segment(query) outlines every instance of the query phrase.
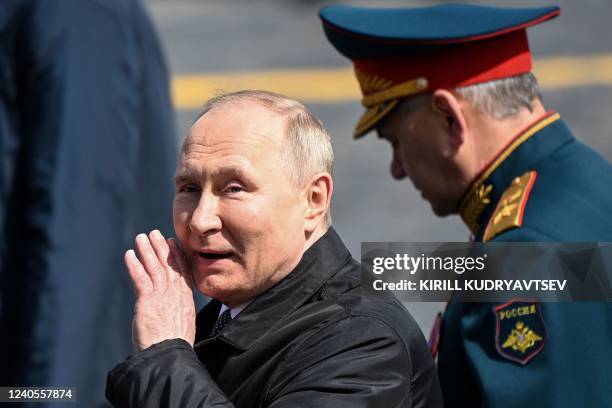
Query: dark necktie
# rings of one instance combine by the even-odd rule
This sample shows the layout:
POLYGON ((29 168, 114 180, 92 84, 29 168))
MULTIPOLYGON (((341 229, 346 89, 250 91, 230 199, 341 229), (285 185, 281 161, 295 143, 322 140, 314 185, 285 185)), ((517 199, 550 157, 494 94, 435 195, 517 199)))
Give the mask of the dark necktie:
POLYGON ((217 336, 222 330, 225 326, 226 324, 230 322, 232 318, 230 309, 226 309, 218 318, 214 325, 212 329, 209 337, 211 338, 217 336))

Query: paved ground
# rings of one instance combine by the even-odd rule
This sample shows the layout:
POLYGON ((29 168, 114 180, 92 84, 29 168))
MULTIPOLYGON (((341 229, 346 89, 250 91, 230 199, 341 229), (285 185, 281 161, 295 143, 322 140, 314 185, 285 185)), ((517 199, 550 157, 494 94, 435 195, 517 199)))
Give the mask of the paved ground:
MULTIPOLYGON (((221 74, 279 69, 307 69, 350 68, 348 62, 338 55, 326 41, 316 11, 324 2, 312 1, 246 1, 193 1, 148 0, 147 4, 157 25, 174 76, 212 73, 221 74)), ((356 258, 360 256, 360 242, 368 241, 466 241, 468 234, 458 217, 440 219, 435 217, 408 181, 397 183, 388 176, 389 147, 371 136, 355 143, 350 135, 355 120, 361 112, 359 102, 355 102, 306 103, 324 122, 332 135, 336 154, 335 187, 333 210, 334 224, 356 258)), ((565 56, 580 61, 580 57, 612 56, 610 41, 612 37, 611 11, 608 0, 575 1, 564 0, 557 2, 562 8, 562 17, 530 30, 530 43, 537 58, 548 59, 565 56)), ((612 160, 612 94, 610 86, 581 86, 590 82, 577 79, 575 85, 557 90, 550 87, 543 91, 544 101, 548 108, 558 110, 580 138, 595 147, 607 157, 612 160)), ((427 334, 439 304, 410 304, 410 309, 427 334)), ((180 139, 197 113, 197 108, 178 111, 177 131, 180 139)), ((387 6, 432 4, 436 2, 396 1, 351 1, 344 4, 387 6)), ((516 7, 536 5, 530 0, 475 2, 516 7)), ((596 76, 595 66, 588 63, 579 68, 583 80, 596 76)), ((545 72, 555 76, 555 66, 545 72)))

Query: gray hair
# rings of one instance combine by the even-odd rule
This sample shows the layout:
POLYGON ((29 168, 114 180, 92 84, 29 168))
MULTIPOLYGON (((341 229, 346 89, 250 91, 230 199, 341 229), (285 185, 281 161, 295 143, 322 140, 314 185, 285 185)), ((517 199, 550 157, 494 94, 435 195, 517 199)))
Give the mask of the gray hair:
MULTIPOLYGON (((541 99, 537 78, 531 73, 519 75, 458 88, 453 91, 470 103, 477 109, 497 120, 502 120, 518 114, 521 109, 525 108, 532 112, 534 100, 541 99)), ((425 94, 407 98, 401 102, 400 108, 404 114, 410 114, 431 101, 431 95, 425 94)))
MULTIPOLYGON (((307 183, 310 177, 317 173, 322 172, 333 174, 334 155, 331 143, 331 139, 322 122, 317 118, 301 103, 283 95, 267 91, 257 90, 242 90, 237 92, 225 93, 213 97, 206 102, 198 119, 214 108, 230 103, 252 102, 279 114, 285 118, 285 138, 282 150, 282 161, 290 179, 296 186, 301 187, 307 183)), ((331 216, 328 210, 324 221, 327 227, 331 225, 331 216)))
POLYGON ((510 77, 467 86, 458 88, 455 91, 479 110, 498 120, 502 120, 516 115, 525 108, 533 112, 533 101, 540 98, 538 82, 535 76, 530 72, 525 74, 510 77))

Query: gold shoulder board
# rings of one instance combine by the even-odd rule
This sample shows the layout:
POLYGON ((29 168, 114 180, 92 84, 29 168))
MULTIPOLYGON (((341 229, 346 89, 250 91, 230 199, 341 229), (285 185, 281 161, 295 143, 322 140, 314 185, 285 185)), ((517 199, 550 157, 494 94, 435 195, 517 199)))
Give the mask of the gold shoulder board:
POLYGON ((502 195, 498 204, 486 227, 483 237, 483 242, 489 241, 504 231, 522 226, 525 207, 529 197, 532 188, 535 182, 537 175, 537 171, 530 171, 514 179, 511 184, 502 195))

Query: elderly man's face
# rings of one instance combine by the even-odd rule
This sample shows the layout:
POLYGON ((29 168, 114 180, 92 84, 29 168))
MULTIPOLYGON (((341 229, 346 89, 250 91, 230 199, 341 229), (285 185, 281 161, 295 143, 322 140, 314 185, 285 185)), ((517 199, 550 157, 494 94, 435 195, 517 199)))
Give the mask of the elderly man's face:
POLYGON ((445 153, 448 143, 443 118, 435 114, 429 104, 424 103, 412 112, 407 113, 399 109, 392 111, 377 128, 379 137, 388 141, 393 149, 390 170, 392 177, 398 180, 408 177, 425 200, 429 202, 435 214, 441 216, 450 214, 456 211, 464 187, 457 182, 456 169, 455 163, 445 153))
POLYGON ((230 102, 208 112, 195 123, 183 145, 177 171, 174 207, 174 224, 176 233, 192 266, 194 282, 199 291, 232 307, 255 297, 280 280, 297 265, 303 253, 305 240, 304 216, 307 206, 303 192, 292 183, 282 163, 281 149, 283 141, 284 121, 281 116, 253 103, 234 103, 230 102))

